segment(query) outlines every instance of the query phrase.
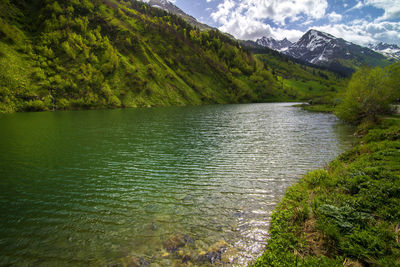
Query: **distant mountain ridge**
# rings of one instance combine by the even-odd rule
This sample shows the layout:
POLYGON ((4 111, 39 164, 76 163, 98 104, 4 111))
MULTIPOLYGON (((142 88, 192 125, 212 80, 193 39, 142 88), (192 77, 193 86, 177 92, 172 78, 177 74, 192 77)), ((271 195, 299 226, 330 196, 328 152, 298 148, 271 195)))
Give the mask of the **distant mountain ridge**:
POLYGON ((309 30, 295 43, 289 44, 290 42, 277 41, 270 37, 257 40, 258 44, 268 47, 300 60, 321 66, 324 66, 344 71, 354 70, 360 65, 365 64, 375 66, 385 66, 391 62, 383 55, 369 48, 360 46, 347 41, 341 38, 334 37, 333 35, 315 30, 309 30))
POLYGON ((381 42, 377 44, 369 44, 368 47, 369 48, 375 51, 384 55, 388 58, 392 58, 398 60, 400 60, 400 48, 398 45, 394 44, 389 44, 381 42))
POLYGON ((259 45, 273 49, 281 52, 287 50, 287 48, 291 46, 294 43, 290 42, 287 38, 285 38, 282 40, 275 40, 274 38, 270 37, 262 37, 261 39, 257 39, 256 43, 259 45))

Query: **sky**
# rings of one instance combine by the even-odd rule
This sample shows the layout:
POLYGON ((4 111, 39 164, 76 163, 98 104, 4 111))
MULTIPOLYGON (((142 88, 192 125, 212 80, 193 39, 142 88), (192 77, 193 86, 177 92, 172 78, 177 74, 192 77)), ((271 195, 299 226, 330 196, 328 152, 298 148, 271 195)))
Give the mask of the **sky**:
POLYGON ((335 36, 360 45, 371 43, 383 42, 400 45, 400 0, 173 0, 169 0, 185 12, 194 17, 199 21, 231 34, 238 39, 247 40, 255 40, 262 37, 272 37, 279 40, 286 37, 291 41, 297 41, 308 29, 314 29, 329 33, 335 36))

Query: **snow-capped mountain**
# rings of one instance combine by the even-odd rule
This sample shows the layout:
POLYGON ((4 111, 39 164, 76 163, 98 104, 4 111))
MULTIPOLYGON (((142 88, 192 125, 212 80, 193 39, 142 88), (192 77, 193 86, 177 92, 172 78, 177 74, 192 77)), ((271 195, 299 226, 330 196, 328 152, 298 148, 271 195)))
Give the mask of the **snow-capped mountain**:
POLYGON ((341 59, 342 60, 350 60, 362 63, 368 63, 362 61, 369 59, 369 58, 384 59, 384 57, 368 48, 364 47, 348 42, 343 39, 335 37, 327 33, 314 30, 309 30, 298 41, 288 48, 286 52, 287 54, 299 59, 315 64, 322 65, 329 65, 332 61, 341 59))
MULTIPOLYGON (((290 56, 317 65, 326 66, 345 71, 349 69, 354 69, 358 66, 363 64, 372 65, 385 65, 388 61, 384 56, 368 48, 357 45, 347 41, 341 38, 337 38, 329 34, 315 30, 309 30, 296 42, 285 49, 276 49, 268 45, 274 42, 265 37, 265 41, 271 41, 265 45, 290 56)), ((260 40, 258 44, 263 45, 260 40)))
POLYGON ((262 46, 272 48, 270 49, 276 50, 282 52, 284 51, 294 43, 290 42, 287 38, 285 38, 282 40, 275 40, 274 38, 270 37, 262 37, 262 38, 257 40, 256 42, 257 44, 262 46))
POLYGON ((193 26, 197 27, 200 29, 211 29, 213 28, 205 24, 199 22, 193 17, 187 14, 178 7, 169 1, 167 0, 139 0, 150 5, 153 7, 159 8, 176 15, 181 17, 187 21, 187 22, 193 26))
POLYGON ((400 47, 397 45, 393 44, 389 44, 381 42, 377 44, 369 44, 368 47, 369 48, 375 51, 384 55, 388 58, 392 58, 398 60, 400 60, 400 47))

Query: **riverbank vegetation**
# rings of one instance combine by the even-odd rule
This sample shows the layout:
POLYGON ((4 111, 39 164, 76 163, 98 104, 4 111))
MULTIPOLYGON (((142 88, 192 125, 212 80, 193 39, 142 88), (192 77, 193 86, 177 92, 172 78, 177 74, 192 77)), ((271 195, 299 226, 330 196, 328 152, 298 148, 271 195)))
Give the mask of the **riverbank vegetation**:
POLYGON ((277 207, 272 217, 269 240, 264 255, 255 262, 253 266, 400 266, 400 121, 398 116, 382 117, 392 111, 392 105, 399 93, 398 73, 400 65, 396 64, 385 69, 377 68, 362 68, 354 74, 344 95, 344 100, 336 109, 339 117, 358 126, 357 135, 362 137, 354 148, 340 156, 323 169, 313 171, 304 176, 299 182, 288 189, 282 201, 277 207))
POLYGON ((376 122, 379 116, 393 114, 395 106, 393 104, 400 99, 400 63, 395 63, 385 68, 377 67, 376 68, 364 67, 360 68, 352 77, 349 83, 341 104, 337 106, 336 115, 343 120, 353 124, 359 124, 364 121, 369 121, 376 122))
POLYGON ((346 90, 337 90, 335 94, 328 95, 323 98, 313 98, 309 103, 297 105, 305 110, 320 112, 334 113, 342 120, 355 125, 359 124, 363 121, 376 121, 379 116, 392 114, 396 108, 395 104, 400 98, 400 90, 398 86, 400 83, 400 63, 395 63, 384 68, 380 67, 375 68, 364 66, 357 70, 348 82, 346 90))

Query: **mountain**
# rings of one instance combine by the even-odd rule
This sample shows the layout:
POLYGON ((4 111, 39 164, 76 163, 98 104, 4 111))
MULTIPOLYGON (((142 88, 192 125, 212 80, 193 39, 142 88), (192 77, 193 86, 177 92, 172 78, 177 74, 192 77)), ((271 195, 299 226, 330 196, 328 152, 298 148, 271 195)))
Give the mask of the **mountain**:
POLYGON ((392 58, 398 60, 400 60, 400 47, 397 45, 393 44, 389 44, 381 42, 377 44, 369 44, 368 47, 376 52, 380 53, 384 55, 388 58, 392 58))
POLYGON ((161 6, 172 8, 168 2, 160 2, 156 8, 147 3, 121 0, 92 0, 78 1, 56 0, 7 0, 0 3, 0 38, 0 112, 86 109, 180 105, 195 105, 219 103, 243 103, 273 101, 306 100, 332 95, 341 87, 342 79, 325 70, 294 63, 276 51, 254 44, 255 48, 270 52, 261 56, 252 53, 238 41, 215 29, 202 31, 190 24, 181 15, 175 15, 161 6))
POLYGON ((280 93, 276 90, 275 81, 270 71, 249 52, 245 51, 237 42, 216 30, 200 31, 189 24, 181 17, 137 1, 107 0, 64 1, 60 0, 10 0, 0 2, 0 8, 5 12, 0 12, 0 112, 33 111, 56 109, 81 109, 181 105, 197 105, 211 103, 233 103, 258 102, 276 99, 280 93))
POLYGON ((337 38, 329 34, 314 30, 309 30, 295 43, 287 49, 286 53, 291 56, 314 64, 323 65, 330 65, 334 63, 338 63, 350 67, 355 67, 363 64, 374 65, 383 65, 387 62, 381 54, 375 52, 368 48, 351 43, 341 38, 337 38))
POLYGON ((282 40, 275 40, 274 38, 270 37, 262 37, 262 38, 257 40, 256 43, 259 45, 266 47, 268 47, 274 50, 281 51, 281 52, 287 50, 287 48, 291 46, 293 44, 286 38, 285 38, 282 40))
MULTIPOLYGON (((327 67, 340 72, 347 73, 352 72, 360 66, 364 64, 375 66, 384 66, 390 64, 390 62, 383 55, 368 48, 357 45, 347 41, 341 38, 337 38, 329 34, 315 30, 309 30, 296 42, 286 48, 281 48, 282 52, 290 56, 300 60, 321 66, 327 67)), ((272 44, 273 46, 274 40, 266 39, 265 45, 271 47, 267 44, 272 44)), ((275 45, 274 49, 279 51, 275 45)), ((261 44, 262 40, 258 43, 261 44)))
POLYGON ((139 0, 141 1, 148 4, 153 7, 157 8, 162 9, 175 15, 179 16, 193 26, 198 28, 202 30, 206 30, 213 29, 213 28, 205 24, 198 22, 194 17, 187 14, 178 7, 169 1, 167 0, 139 0))

